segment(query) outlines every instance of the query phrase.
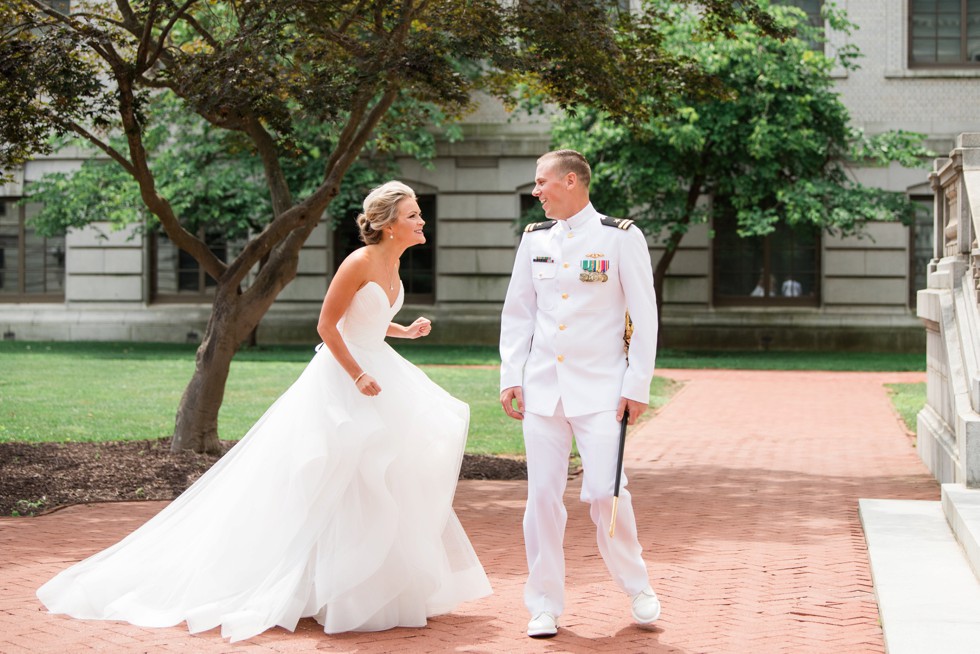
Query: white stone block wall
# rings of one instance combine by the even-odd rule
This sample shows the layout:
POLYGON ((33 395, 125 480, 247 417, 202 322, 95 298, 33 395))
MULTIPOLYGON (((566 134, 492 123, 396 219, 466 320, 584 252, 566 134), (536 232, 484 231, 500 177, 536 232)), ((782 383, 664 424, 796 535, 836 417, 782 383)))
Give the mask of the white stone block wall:
POLYGON ((66 235, 66 303, 85 302, 112 302, 141 303, 145 301, 144 292, 144 239, 135 227, 116 231, 108 223, 96 223, 84 229, 70 230, 66 235))

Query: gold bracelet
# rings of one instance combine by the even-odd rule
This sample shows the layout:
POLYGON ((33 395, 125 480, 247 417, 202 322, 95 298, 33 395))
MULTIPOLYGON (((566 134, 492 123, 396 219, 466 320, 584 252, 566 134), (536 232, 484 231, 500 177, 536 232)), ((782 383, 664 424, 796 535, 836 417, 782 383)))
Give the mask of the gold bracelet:
POLYGON ((356 385, 360 378, 364 376, 366 373, 366 371, 363 371, 355 378, 353 383, 356 385))

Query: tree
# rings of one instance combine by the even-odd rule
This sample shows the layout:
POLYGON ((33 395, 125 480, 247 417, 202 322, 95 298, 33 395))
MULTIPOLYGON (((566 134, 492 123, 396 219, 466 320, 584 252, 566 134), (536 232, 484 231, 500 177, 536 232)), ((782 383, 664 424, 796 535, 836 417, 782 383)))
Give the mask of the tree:
MULTIPOLYGON (((662 48, 663 12, 620 13, 599 0, 523 0, 513 3, 475 0, 79 0, 66 16, 40 0, 7 0, 0 9, 0 170, 56 147, 53 138, 74 135, 96 148, 128 178, 131 191, 176 246, 189 253, 216 283, 212 312, 196 357, 196 368, 177 409, 173 448, 217 452, 217 417, 232 356, 287 283, 295 277, 299 251, 370 140, 380 148, 398 143, 397 135, 423 126, 438 113, 452 120, 467 111, 474 90, 483 88, 515 104, 523 97, 540 97, 564 107, 585 102, 619 118, 640 119, 666 105, 679 88, 712 88, 710 81, 690 60, 662 48), (216 197, 188 192, 166 174, 165 152, 174 150, 179 123, 209 130, 218 150, 194 155, 225 157, 232 150, 250 152, 257 166, 253 177, 239 180, 243 186, 261 179, 268 210, 265 216, 236 213, 236 225, 254 233, 236 258, 226 263, 214 255, 195 230, 216 197), (300 183, 289 171, 316 167, 315 183, 300 183), (304 129, 312 129, 321 145, 304 151, 304 129), (265 262, 247 289, 242 283, 259 262, 265 262), (646 102, 636 102, 641 88, 646 102)), ((774 32, 772 19, 752 1, 702 0, 697 31, 717 34, 746 19, 774 32)))
MULTIPOLYGON (((579 108, 553 123, 553 142, 582 151, 596 167, 592 194, 598 206, 614 215, 629 216, 661 239, 666 247, 654 270, 658 302, 662 305, 664 279, 678 247, 691 225, 710 221, 724 211, 734 213, 740 236, 760 236, 770 233, 781 220, 790 225, 812 224, 830 232, 853 235, 871 220, 913 220, 915 210, 903 194, 863 186, 850 177, 846 166, 854 162, 917 166, 928 153, 921 146, 921 135, 898 131, 868 136, 850 126, 848 112, 834 91, 831 73, 835 66, 853 70, 858 53, 853 47, 842 47, 829 57, 811 45, 824 41, 821 31, 809 26, 799 9, 773 6, 772 11, 783 26, 796 32, 793 38, 775 38, 748 24, 737 27, 731 37, 699 42, 690 39, 690 15, 682 8, 675 8, 664 46, 682 56, 690 56, 730 92, 718 97, 678 96, 671 112, 650 113, 647 120, 630 123, 594 107, 579 108), (707 195, 715 200, 709 204, 698 201, 707 195)), ((834 30, 848 32, 854 27, 832 5, 824 5, 825 17, 834 30)), ((670 3, 653 2, 668 11, 670 3)))

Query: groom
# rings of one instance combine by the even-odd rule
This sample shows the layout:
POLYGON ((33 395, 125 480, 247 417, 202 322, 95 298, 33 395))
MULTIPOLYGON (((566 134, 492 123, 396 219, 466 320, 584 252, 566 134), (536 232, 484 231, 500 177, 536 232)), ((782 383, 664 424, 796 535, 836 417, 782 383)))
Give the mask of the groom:
POLYGON ((647 409, 656 353, 657 314, 650 257, 645 238, 632 221, 602 217, 589 202, 590 166, 583 156, 571 149, 546 153, 538 160, 533 191, 550 220, 527 226, 520 243, 502 313, 501 336, 501 404, 509 417, 522 420, 528 471, 528 498, 523 525, 529 572, 524 595, 531 617, 527 632, 530 637, 555 636, 564 604, 564 533, 567 514, 563 502, 573 435, 579 447, 584 473, 580 500, 590 504, 590 516, 596 525, 598 548, 614 580, 629 597, 634 621, 649 625, 660 616, 660 602, 650 586, 637 535, 629 491, 621 489, 614 538, 609 536, 618 450, 619 423, 627 409, 630 425, 647 409), (624 326, 627 310, 633 325, 632 338, 624 349, 624 326))

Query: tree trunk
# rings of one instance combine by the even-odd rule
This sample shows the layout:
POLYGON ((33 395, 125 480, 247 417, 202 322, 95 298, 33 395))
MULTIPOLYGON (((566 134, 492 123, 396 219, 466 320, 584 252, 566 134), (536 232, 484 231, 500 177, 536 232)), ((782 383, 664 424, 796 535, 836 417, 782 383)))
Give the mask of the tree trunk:
MULTIPOLYGON (((677 250, 668 247, 661 256, 657 263, 654 272, 654 284, 658 317, 658 327, 662 320, 663 293, 664 289, 664 278, 671 262, 677 250)), ((680 243, 680 238, 678 238, 676 243, 680 243)))
POLYGON ((670 235, 665 246, 664 252, 658 261, 654 271, 654 284, 656 299, 658 319, 658 329, 662 323, 662 310, 664 299, 663 294, 665 277, 671 263, 693 217, 698 198, 700 197, 705 178, 699 175, 694 177, 689 187, 685 207, 685 212, 678 222, 679 229, 675 229, 670 235))
MULTIPOLYGON (((231 362, 240 342, 237 299, 240 295, 230 300, 216 295, 214 307, 196 356, 195 370, 183 394, 177 410, 174 434, 170 451, 191 450, 200 453, 216 454, 221 452, 217 428, 219 410, 221 406, 231 362)), ((220 286, 216 293, 222 293, 220 286)))
POLYGON ((295 277, 298 264, 298 251, 313 227, 308 226, 297 231, 295 239, 282 246, 287 252, 281 252, 279 257, 267 259, 267 264, 255 284, 244 293, 236 286, 230 290, 227 284, 219 283, 212 311, 202 342, 197 351, 195 370, 178 406, 171 451, 192 450, 201 453, 220 453, 222 449, 218 438, 218 413, 221 406, 232 359, 240 346, 255 329, 283 287, 295 277))

